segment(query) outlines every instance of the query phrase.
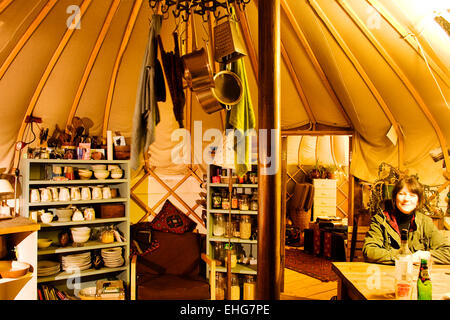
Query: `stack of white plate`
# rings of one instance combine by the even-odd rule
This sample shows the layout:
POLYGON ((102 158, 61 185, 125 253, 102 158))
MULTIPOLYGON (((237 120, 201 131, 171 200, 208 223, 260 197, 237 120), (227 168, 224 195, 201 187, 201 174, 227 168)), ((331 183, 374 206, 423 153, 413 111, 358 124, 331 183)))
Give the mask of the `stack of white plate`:
POLYGON ((66 255, 61 257, 62 264, 62 268, 63 270, 68 272, 75 271, 79 271, 88 269, 92 266, 91 259, 91 253, 89 252, 84 252, 86 253, 74 254, 66 255))
POLYGON ((124 260, 122 256, 122 249, 121 247, 117 247, 115 248, 111 248, 103 249, 102 248, 101 253, 104 263, 106 267, 118 267, 123 265, 124 264, 124 260))
POLYGON ((49 276, 58 273, 60 270, 60 263, 58 262, 46 260, 41 260, 43 261, 38 261, 38 275, 39 277, 44 276, 49 276))

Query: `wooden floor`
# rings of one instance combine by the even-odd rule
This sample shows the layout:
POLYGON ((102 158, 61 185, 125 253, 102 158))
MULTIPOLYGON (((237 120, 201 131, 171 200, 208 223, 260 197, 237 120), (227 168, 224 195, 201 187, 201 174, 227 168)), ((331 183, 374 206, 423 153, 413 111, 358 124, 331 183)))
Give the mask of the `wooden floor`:
POLYGON ((280 296, 280 300, 330 300, 332 297, 337 295, 337 281, 323 282, 319 280, 297 272, 285 268, 284 292, 281 292, 280 296))

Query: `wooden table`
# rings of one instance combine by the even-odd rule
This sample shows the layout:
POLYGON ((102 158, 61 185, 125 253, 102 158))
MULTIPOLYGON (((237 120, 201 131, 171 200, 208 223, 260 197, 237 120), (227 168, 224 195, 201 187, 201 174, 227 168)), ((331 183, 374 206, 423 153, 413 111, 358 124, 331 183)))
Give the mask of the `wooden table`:
MULTIPOLYGON (((362 262, 332 262, 332 268, 339 278, 338 281, 338 300, 350 299, 355 300, 395 300, 395 291, 394 287, 395 281, 394 277, 395 271, 395 267, 389 265, 373 264, 362 262)), ((432 282, 432 294, 433 300, 442 300, 445 295, 450 295, 450 265, 432 265, 430 275, 432 282)), ((417 277, 419 266, 414 266, 414 279, 418 278, 417 277)), ((417 296, 417 290, 415 284, 412 295, 415 300, 417 296)))

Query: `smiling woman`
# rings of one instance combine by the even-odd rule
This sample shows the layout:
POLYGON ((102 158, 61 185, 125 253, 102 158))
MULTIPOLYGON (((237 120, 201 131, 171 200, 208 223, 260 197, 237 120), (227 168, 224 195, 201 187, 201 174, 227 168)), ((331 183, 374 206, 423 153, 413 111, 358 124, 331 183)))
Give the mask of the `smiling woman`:
POLYGON ((450 264, 450 246, 447 240, 443 236, 442 232, 435 226, 431 218, 427 216, 420 211, 424 197, 423 187, 414 176, 408 176, 399 180, 395 185, 392 194, 392 208, 378 213, 372 217, 371 223, 364 242, 363 251, 365 259, 369 262, 388 264, 393 264, 399 253, 400 245, 400 232, 405 228, 408 232, 408 246, 414 257, 418 258, 427 251, 430 253, 434 263, 443 264, 450 264))

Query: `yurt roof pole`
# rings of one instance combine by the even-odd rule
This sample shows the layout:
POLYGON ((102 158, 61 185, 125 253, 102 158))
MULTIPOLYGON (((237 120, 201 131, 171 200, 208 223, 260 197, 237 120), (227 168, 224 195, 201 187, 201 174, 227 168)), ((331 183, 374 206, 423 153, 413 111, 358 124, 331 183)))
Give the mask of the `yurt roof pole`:
POLYGON ((298 39, 302 45, 319 77, 322 83, 337 107, 345 119, 350 128, 353 128, 353 125, 350 119, 337 95, 330 83, 327 77, 308 42, 307 38, 303 33, 299 25, 286 0, 281 0, 281 4, 282 8, 295 32, 298 39))
POLYGON ((117 11, 118 7, 120 3, 120 0, 115 0, 111 5, 108 13, 98 37, 94 47, 92 51, 85 69, 77 91, 70 111, 66 125, 66 129, 68 127, 76 113, 82 95, 97 57, 102 46, 107 33, 111 25, 113 17, 117 11))
POLYGON ((447 74, 444 70, 446 70, 446 66, 440 67, 438 62, 434 59, 430 57, 425 57, 421 54, 420 49, 417 45, 416 41, 410 37, 411 33, 405 28, 391 15, 389 13, 378 0, 366 0, 393 28, 394 30, 398 32, 401 37, 416 51, 421 58, 426 59, 429 63, 431 67, 439 76, 445 83, 450 88, 450 80, 447 74))
MULTIPOLYGON (((68 28, 53 55, 44 72, 33 95, 29 105, 26 111, 19 130, 18 132, 17 141, 22 141, 27 123, 26 122, 27 117, 31 116, 34 109, 45 85, 50 76, 52 71, 63 51, 70 39, 76 29, 74 28, 68 28)), ((92 1, 93 0, 84 0, 80 8, 80 20, 84 14, 87 10, 92 1)), ((16 152, 17 157, 20 157, 20 153, 16 152)), ((19 159, 17 159, 17 164, 18 166, 19 159)))
MULTIPOLYGON (((256 51, 253 42, 248 22, 247 16, 245 11, 241 11, 239 6, 235 6, 235 11, 238 15, 239 23, 246 47, 251 64, 254 74, 256 80, 258 83, 258 59, 256 51)), ((257 1, 254 2, 257 4, 257 1)))
MULTIPOLYGON (((341 6, 355 23, 367 38, 397 75, 411 94, 432 126, 435 131, 441 146, 442 150, 448 150, 447 142, 443 133, 425 102, 404 73, 394 60, 377 40, 345 0, 337 0, 341 6)), ((448 152, 443 152, 444 157, 444 161, 446 165, 446 170, 450 173, 450 162, 448 152)))
POLYGON ((143 0, 136 0, 133 7, 131 14, 128 21, 122 41, 118 54, 116 58, 108 92, 107 99, 104 116, 102 135, 105 140, 108 127, 109 119, 112 103, 116 81, 123 56, 128 45, 131 34, 135 25, 136 20, 142 5, 143 0))
POLYGON ((46 4, 38 15, 27 29, 3 63, 0 68, 0 79, 2 79, 4 75, 18 54, 44 19, 46 18, 49 12, 50 12, 57 2, 57 0, 49 0, 47 4, 46 4))
POLYGON ((307 0, 317 15, 325 25, 353 65, 376 100, 394 129, 398 138, 398 166, 401 171, 404 165, 404 140, 403 133, 399 125, 388 106, 363 68, 348 46, 333 25, 319 5, 315 0, 307 0))
POLYGON ((259 55, 258 116, 258 130, 267 129, 267 142, 259 139, 258 166, 259 196, 258 203, 259 210, 258 219, 258 243, 257 247, 258 257, 257 273, 258 273, 256 290, 258 299, 266 300, 271 299, 277 301, 280 297, 280 284, 281 278, 280 261, 281 239, 281 174, 279 169, 280 159, 280 40, 280 0, 267 0, 258 2, 258 47, 259 55), (272 159, 271 163, 264 163, 260 155, 270 155, 272 159), (275 173, 269 171, 268 165, 276 169, 275 173))
POLYGON ((0 2, 0 14, 14 1, 12 0, 2 0, 4 1, 0 2))

